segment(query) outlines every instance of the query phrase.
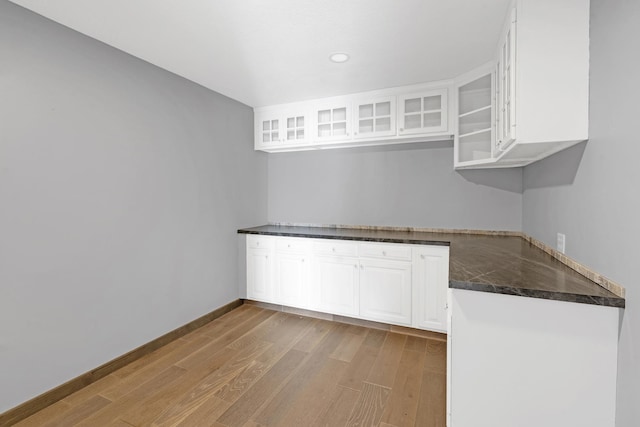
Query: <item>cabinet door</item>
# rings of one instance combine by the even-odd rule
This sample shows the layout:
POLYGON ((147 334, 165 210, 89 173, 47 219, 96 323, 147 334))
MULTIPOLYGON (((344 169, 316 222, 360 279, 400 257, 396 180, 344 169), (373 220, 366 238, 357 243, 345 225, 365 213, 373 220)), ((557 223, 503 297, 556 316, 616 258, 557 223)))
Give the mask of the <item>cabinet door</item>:
POLYGON ((279 111, 270 111, 256 114, 255 123, 256 134, 255 137, 255 144, 256 148, 268 148, 278 144, 282 144, 284 140, 282 131, 283 125, 281 116, 279 111))
POLYGON ((419 246, 413 249, 413 288, 415 294, 413 300, 413 326, 417 328, 447 332, 447 300, 449 257, 449 247, 419 246))
POLYGON ((396 109, 395 96, 363 100, 361 100, 355 103, 354 110, 355 122, 354 131, 354 138, 366 138, 388 136, 396 135, 396 109))
POLYGON ((274 302, 274 292, 272 288, 272 262, 271 251, 268 249, 247 247, 247 297, 254 300, 268 302, 274 302))
POLYGON ((515 16, 516 10, 512 9, 511 17, 507 23, 503 36, 499 45, 500 47, 498 54, 497 65, 497 78, 498 82, 497 89, 498 108, 497 121, 498 138, 497 139, 499 149, 504 150, 515 140, 516 136, 515 100, 516 76, 516 18, 515 16))
POLYGON ((284 129, 283 134, 283 142, 287 144, 302 144, 310 141, 309 134, 309 118, 306 111, 301 110, 299 111, 285 111, 283 118, 284 129))
POLYGON ((447 89, 439 89, 404 95, 398 97, 399 107, 399 134, 403 135, 445 132, 448 130, 447 113, 447 89))
POLYGON ((312 304, 320 310, 335 314, 351 316, 359 316, 359 275, 358 260, 354 258, 332 257, 317 256, 314 261, 315 295, 312 304))
POLYGON ((294 307, 304 308, 308 306, 308 291, 307 280, 308 276, 307 267, 309 263, 306 254, 301 254, 276 252, 276 266, 275 283, 277 299, 278 303, 294 307))
POLYGON ((319 141, 340 141, 350 139, 351 117, 350 105, 347 101, 343 103, 337 103, 327 104, 317 107, 315 115, 315 121, 314 138, 319 141))
POLYGON ((479 164, 493 160, 494 137, 493 96, 494 92, 493 83, 493 73, 490 72, 472 80, 460 82, 457 86, 458 123, 456 136, 454 143, 456 157, 454 166, 461 166, 479 164))
POLYGON ((360 259, 361 270, 360 275, 360 316, 367 319, 401 325, 411 326, 412 320, 412 297, 411 262, 364 259, 360 259))

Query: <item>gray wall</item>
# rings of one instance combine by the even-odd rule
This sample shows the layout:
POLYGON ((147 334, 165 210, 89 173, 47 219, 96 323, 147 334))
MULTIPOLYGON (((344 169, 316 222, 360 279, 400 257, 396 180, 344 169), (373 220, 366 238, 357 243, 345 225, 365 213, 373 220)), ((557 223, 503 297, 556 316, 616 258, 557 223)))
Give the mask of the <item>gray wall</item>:
POLYGON ((0 2, 0 413, 16 405, 221 306, 238 298, 238 260, 236 228, 266 222, 266 154, 253 152, 252 109, 44 19, 4 0, 0 2))
POLYGON ((525 168, 524 177, 523 228, 525 232, 554 246, 557 231, 567 235, 566 251, 568 255, 623 285, 627 291, 627 307, 623 314, 619 348, 617 426, 622 427, 637 426, 640 421, 640 317, 637 302, 640 297, 640 282, 638 278, 638 240, 640 236, 640 191, 638 187, 640 180, 640 147, 637 130, 640 93, 640 57, 637 53, 640 36, 640 2, 628 0, 592 0, 591 7, 590 132, 590 141, 525 168))
POLYGON ((437 228, 459 228, 505 230, 520 230, 522 217, 522 169, 516 169, 457 172, 453 170, 453 151, 451 142, 433 142, 424 144, 286 153, 270 155, 268 161, 268 215, 270 221, 283 222, 334 224, 407 226, 437 228))

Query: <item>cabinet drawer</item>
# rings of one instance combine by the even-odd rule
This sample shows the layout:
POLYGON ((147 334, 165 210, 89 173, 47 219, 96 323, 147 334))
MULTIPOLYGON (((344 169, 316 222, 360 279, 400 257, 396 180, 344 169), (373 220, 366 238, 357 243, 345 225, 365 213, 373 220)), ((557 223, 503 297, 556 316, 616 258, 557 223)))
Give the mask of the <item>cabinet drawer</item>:
POLYGON ((270 236, 260 235, 247 235, 247 248, 262 248, 269 249, 273 247, 273 242, 274 238, 270 236))
POLYGON ((295 252, 301 252, 307 249, 309 244, 307 239, 299 238, 277 238, 276 243, 276 250, 280 251, 295 252))
POLYGON ((361 257, 363 257, 403 260, 411 260, 411 247, 397 244, 385 244, 363 243, 359 245, 359 253, 361 257))
POLYGON ((357 243, 348 242, 335 240, 327 240, 325 241, 318 241, 314 242, 313 247, 314 253, 321 255, 355 256, 357 256, 358 252, 358 247, 357 243))

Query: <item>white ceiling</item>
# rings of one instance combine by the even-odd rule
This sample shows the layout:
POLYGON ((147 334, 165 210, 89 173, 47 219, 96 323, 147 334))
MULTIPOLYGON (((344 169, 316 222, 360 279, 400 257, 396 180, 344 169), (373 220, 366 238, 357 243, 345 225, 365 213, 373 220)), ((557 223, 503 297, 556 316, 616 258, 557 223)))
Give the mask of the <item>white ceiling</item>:
POLYGON ((492 59, 509 0, 172 0, 11 0, 16 3, 78 31, 253 107, 452 78, 492 59), (331 63, 328 58, 332 52, 348 52, 352 60, 343 64, 331 63))

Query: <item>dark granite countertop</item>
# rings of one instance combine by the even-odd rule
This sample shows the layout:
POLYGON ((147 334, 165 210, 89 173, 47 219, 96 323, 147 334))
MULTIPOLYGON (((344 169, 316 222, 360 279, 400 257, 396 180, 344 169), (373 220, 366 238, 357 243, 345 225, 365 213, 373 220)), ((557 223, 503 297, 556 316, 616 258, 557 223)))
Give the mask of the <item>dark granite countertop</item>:
POLYGON ((315 238, 431 245, 450 245, 450 287, 454 288, 555 300, 624 308, 626 299, 619 297, 578 273, 538 248, 521 237, 492 235, 368 229, 266 225, 258 227, 240 229, 237 233, 315 238))

